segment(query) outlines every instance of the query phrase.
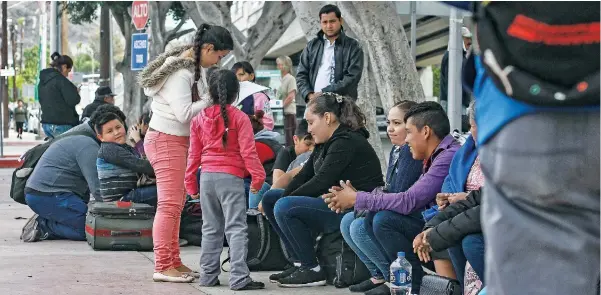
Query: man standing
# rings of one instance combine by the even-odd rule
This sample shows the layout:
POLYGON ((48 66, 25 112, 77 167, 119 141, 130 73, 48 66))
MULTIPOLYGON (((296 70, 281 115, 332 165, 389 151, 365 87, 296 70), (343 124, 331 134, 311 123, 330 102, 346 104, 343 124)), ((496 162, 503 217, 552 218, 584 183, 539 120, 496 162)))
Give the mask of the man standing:
POLYGON ((363 71, 363 51, 358 41, 345 35, 343 31, 341 13, 338 7, 334 5, 326 5, 319 12, 321 30, 314 39, 310 41, 302 52, 298 68, 297 79, 298 90, 307 103, 323 92, 331 92, 357 99, 357 88, 363 71))
POLYGON ((95 100, 87 106, 85 108, 82 114, 81 121, 82 122, 86 121, 98 107, 105 104, 109 104, 114 105, 115 99, 116 94, 113 93, 110 87, 106 86, 101 86, 96 90, 95 95, 95 100))

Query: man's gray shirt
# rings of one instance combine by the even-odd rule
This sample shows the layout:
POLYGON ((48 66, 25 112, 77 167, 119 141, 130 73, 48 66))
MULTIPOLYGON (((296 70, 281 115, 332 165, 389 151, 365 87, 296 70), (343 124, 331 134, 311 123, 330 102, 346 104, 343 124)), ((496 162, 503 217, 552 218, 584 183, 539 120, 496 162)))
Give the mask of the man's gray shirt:
POLYGON ((98 142, 88 136, 82 135, 77 135, 66 138, 57 140, 47 149, 40 159, 27 182, 26 187, 42 193, 73 193, 79 196, 85 201, 89 201, 89 195, 90 191, 95 200, 101 200, 99 189, 100 186, 97 172, 96 163, 99 147, 98 142))

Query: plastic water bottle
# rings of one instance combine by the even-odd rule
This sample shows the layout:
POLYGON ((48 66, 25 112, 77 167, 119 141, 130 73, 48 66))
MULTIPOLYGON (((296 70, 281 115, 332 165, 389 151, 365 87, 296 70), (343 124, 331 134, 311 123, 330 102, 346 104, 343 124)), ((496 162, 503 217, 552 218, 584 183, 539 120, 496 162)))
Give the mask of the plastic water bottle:
POLYGON ((406 260, 404 252, 398 252, 398 258, 391 264, 390 269, 390 295, 411 295, 412 279, 412 267, 410 263, 406 260))

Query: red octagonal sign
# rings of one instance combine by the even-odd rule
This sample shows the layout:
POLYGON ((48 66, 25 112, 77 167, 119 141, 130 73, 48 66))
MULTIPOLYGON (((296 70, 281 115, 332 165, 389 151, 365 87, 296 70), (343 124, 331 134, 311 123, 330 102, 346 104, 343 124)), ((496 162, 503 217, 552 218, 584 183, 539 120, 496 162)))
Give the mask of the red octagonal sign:
POLYGON ((136 29, 139 30, 143 30, 145 27, 149 18, 149 5, 148 1, 133 1, 132 8, 132 20, 136 29))

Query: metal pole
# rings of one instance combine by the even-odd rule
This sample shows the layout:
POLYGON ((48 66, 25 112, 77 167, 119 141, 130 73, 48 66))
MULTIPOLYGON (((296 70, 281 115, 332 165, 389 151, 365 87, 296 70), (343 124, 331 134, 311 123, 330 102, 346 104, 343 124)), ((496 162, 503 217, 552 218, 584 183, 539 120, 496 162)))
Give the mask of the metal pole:
POLYGON ((113 43, 113 22, 112 11, 109 10, 109 37, 110 41, 109 60, 109 75, 110 79, 109 84, 112 90, 114 91, 114 61, 113 56, 114 52, 113 43))
POLYGON ((51 1, 50 4, 50 25, 51 23, 50 30, 50 51, 51 53, 58 52, 59 47, 58 44, 58 35, 57 10, 57 2, 55 1, 51 1))
MULTIPOLYGON (((41 23, 41 31, 40 50, 41 54, 40 57, 40 61, 39 70, 43 69, 47 66, 47 62, 46 58, 47 54, 46 52, 47 40, 47 24, 48 26, 47 7, 44 1, 41 7, 42 12, 41 23)), ((38 135, 36 136, 36 140, 44 139, 41 136, 42 132, 41 115, 40 111, 40 117, 38 121, 38 135)), ((36 84, 36 89, 38 86, 36 84)))
MULTIPOLYGON (((3 127, 4 121, 4 111, 0 112, 0 121, 2 125, 1 127, 0 125, 0 157, 4 157, 4 139, 3 141, 4 135, 4 125, 3 127)), ((0 93, 3 93, 5 85, 4 84, 4 83, 5 78, 0 84, 0 93)), ((0 102, 5 103, 1 100, 0 98, 0 102)))
POLYGON ((411 55, 415 63, 416 63, 416 45, 417 47, 416 40, 416 1, 410 1, 411 21, 411 32, 410 36, 411 38, 410 43, 411 41, 411 55))
POLYGON ((461 131, 462 105, 462 91, 461 74, 463 58, 463 44, 461 34, 462 21, 461 14, 457 9, 451 8, 449 27, 450 28, 449 39, 448 85, 448 109, 447 113, 450 121, 451 130, 457 130, 461 131))

